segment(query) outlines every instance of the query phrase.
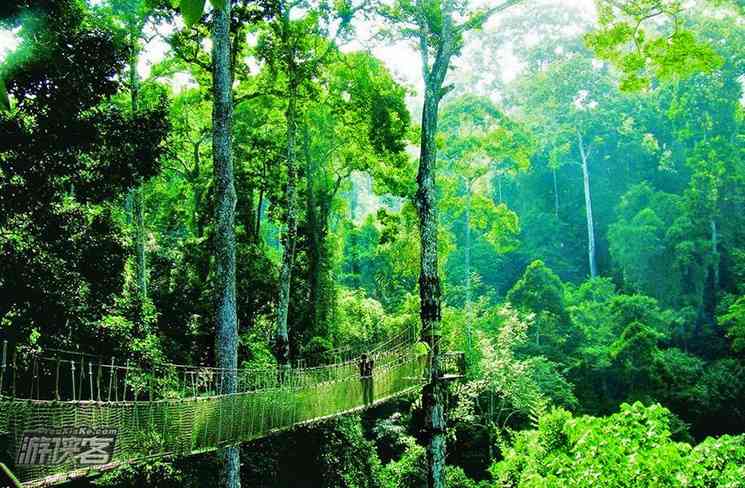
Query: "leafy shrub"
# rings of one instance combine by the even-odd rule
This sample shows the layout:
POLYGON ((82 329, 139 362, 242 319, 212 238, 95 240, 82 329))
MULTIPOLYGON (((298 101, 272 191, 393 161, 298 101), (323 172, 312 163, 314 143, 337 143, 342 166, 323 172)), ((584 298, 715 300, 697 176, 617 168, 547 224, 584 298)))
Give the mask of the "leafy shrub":
MULTIPOLYGON (((381 473, 381 487, 386 488, 420 488, 427 485, 427 475, 426 452, 424 447, 416 443, 414 438, 406 437, 407 448, 401 458, 384 466, 381 473)), ((445 469, 446 486, 453 488, 477 488, 476 482, 469 478, 460 467, 447 465, 445 469)))
POLYGON ((745 487, 745 436, 708 439, 697 447, 673 440, 670 427, 672 417, 668 410, 658 405, 646 407, 640 403, 622 405, 620 412, 608 417, 598 418, 587 416, 575 418, 562 409, 555 409, 542 418, 537 430, 517 432, 510 446, 503 447, 504 459, 491 467, 496 487, 608 487, 745 487))

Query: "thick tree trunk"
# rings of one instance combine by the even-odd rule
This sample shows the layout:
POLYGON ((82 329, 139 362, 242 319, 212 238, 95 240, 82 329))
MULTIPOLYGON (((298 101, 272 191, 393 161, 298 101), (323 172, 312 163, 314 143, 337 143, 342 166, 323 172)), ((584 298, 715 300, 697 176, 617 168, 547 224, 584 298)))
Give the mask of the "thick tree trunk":
MULTIPOLYGON (((420 242, 421 248, 419 286, 421 307, 420 314, 423 338, 430 344, 430 381, 424 388, 422 393, 425 416, 425 424, 429 437, 429 444, 427 449, 428 469, 428 487, 433 488, 443 488, 446 484, 444 479, 446 447, 445 399, 447 386, 442 379, 440 344, 441 332, 440 328, 441 316, 441 285, 438 273, 438 219, 435 182, 436 150, 435 137, 437 129, 438 110, 444 73, 438 83, 428 80, 426 89, 422 120, 421 151, 417 180, 418 188, 415 201, 419 217, 420 242)), ((443 68, 447 71, 447 65, 443 68)))
MULTIPOLYGON (((215 268, 214 278, 217 339, 217 365, 228 371, 222 379, 222 394, 236 393, 237 347, 238 343, 236 289, 236 249, 234 224, 237 199, 234 183, 231 134, 232 126, 232 90, 230 24, 230 2, 225 2, 224 8, 213 10, 212 55, 213 81, 213 158, 215 189, 215 232, 214 236, 215 268)), ((220 486, 226 488, 240 488, 239 447, 228 447, 221 451, 220 486)))
POLYGON ((578 143, 581 159, 581 165, 583 177, 583 183, 585 203, 588 240, 588 256, 590 273, 591 277, 597 277, 596 250, 594 228, 594 221, 593 217, 591 196, 590 189, 590 181, 588 163, 588 155, 586 151, 581 133, 577 130, 578 143))
POLYGON ((288 177, 286 193, 287 202, 286 229, 283 246, 283 254, 279 280, 279 294, 277 308, 277 316, 275 346, 275 354, 280 365, 288 367, 290 354, 289 345, 288 312, 289 309, 290 289, 297 230, 297 178, 298 174, 296 156, 297 112, 297 84, 292 77, 288 93, 288 106, 286 111, 287 133, 287 165, 288 177))

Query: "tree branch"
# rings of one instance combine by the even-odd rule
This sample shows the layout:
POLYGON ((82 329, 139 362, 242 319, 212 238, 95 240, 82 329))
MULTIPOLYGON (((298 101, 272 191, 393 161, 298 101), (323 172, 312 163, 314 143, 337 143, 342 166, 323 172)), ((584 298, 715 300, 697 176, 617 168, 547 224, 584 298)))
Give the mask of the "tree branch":
POLYGON ((494 15, 504 11, 513 6, 523 2, 525 0, 508 0, 494 7, 490 8, 483 12, 477 14, 459 27, 460 32, 479 27, 485 23, 494 15))

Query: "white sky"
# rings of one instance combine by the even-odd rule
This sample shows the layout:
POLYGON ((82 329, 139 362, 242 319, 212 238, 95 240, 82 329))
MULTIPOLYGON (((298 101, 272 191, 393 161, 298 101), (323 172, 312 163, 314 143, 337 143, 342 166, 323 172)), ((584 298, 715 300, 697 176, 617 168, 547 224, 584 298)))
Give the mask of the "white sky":
MULTIPOLYGON (((382 46, 374 46, 372 50, 376 57, 381 58, 400 82, 416 86, 419 93, 423 84, 421 70, 421 63, 419 55, 411 45, 402 42, 394 45, 382 46)), ((503 64, 503 78, 508 81, 514 78, 519 70, 517 59, 508 52, 500 53, 499 59, 503 64)), ((595 8, 593 0, 552 0, 551 3, 579 8, 590 17, 595 18, 595 8)), ((485 32, 494 29, 499 20, 500 16, 510 15, 510 9, 493 17, 485 27, 485 32)), ((370 30, 369 25, 362 25, 358 27, 360 38, 370 37, 364 35, 370 30)), ((365 47, 363 43, 356 42, 345 49, 360 49, 365 47)), ((467 36, 465 50, 479 48, 472 43, 468 43, 467 36)), ((486 4, 502 3, 504 0, 486 0, 486 4)), ((524 0, 524 4, 529 4, 535 0, 524 0)), ((520 8, 516 6, 511 9, 520 8)))
POLYGON ((4 60, 7 55, 17 47, 20 41, 19 40, 14 31, 0 29, 0 64, 4 60))
MULTIPOLYGON (((343 47, 345 51, 365 49, 370 49, 374 55, 383 61, 399 82, 415 88, 417 93, 421 94, 423 84, 419 54, 408 43, 402 42, 391 45, 377 45, 369 41, 376 29, 375 25, 369 22, 363 22, 357 24, 357 34, 353 42, 343 47)), ((152 64, 159 62, 164 56, 169 46, 162 40, 157 38, 148 45, 139 65, 140 74, 145 78, 149 75, 152 64)), ((503 80, 508 81, 514 78, 519 72, 519 63, 507 48, 492 57, 499 60, 503 80)), ((7 54, 17 47, 18 40, 14 33, 6 30, 0 30, 0 63, 7 54)), ((594 17, 595 8, 592 0, 547 0, 552 3, 580 9, 590 17, 594 17)), ((185 74, 176 77, 172 82, 177 90, 182 86, 189 84, 189 76, 185 74)), ((493 29, 501 16, 510 15, 510 10, 499 14, 486 25, 485 30, 493 29)), ((505 0, 482 0, 484 6, 505 0)), ((467 42, 466 49, 478 49, 478 46, 467 42)), ((529 5, 537 0, 525 0, 524 4, 529 5)), ((510 8, 513 10, 521 6, 510 8)))

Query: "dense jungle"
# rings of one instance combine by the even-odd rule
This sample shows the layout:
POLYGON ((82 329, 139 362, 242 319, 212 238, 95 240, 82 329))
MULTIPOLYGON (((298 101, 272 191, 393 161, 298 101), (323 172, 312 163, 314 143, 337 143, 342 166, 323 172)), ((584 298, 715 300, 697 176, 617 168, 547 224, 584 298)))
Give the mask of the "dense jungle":
MULTIPOLYGON (((12 398, 41 399, 47 390, 94 402, 95 364, 141 368, 138 378, 124 378, 122 398, 174 401, 199 392, 184 371, 179 389, 165 379, 164 364, 219 368, 219 381, 204 384, 204 395, 241 395, 248 372, 267 371, 279 392, 296 373, 344 363, 374 383, 387 366, 381 348, 407 334, 423 368, 410 388, 335 414, 188 455, 141 457, 93 475, 61 481, 68 487, 332 487, 336 488, 745 487, 745 1, 736 0, 3 0, 0 6, 0 340, 3 344, 0 407, 11 413, 12 398), (55 357, 56 379, 53 367, 38 375, 38 357, 55 357)), ((0 461, 13 468, 16 453, 0 414, 0 461)), ((168 449, 166 433, 153 432, 141 445, 168 449)), ((118 385, 108 374, 108 396, 118 385)))

